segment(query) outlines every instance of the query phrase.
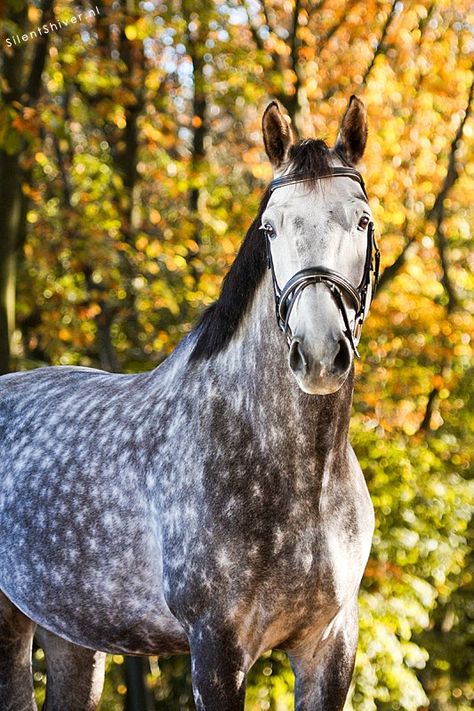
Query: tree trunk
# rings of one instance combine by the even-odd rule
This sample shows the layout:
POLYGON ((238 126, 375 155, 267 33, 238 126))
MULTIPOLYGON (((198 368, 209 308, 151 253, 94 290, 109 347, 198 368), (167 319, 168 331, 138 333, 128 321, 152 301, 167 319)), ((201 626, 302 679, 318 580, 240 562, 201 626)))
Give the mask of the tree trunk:
POLYGON ((127 693, 125 703, 125 711, 153 711, 155 706, 153 697, 151 691, 146 682, 146 675, 149 668, 149 664, 147 658, 126 656, 124 665, 125 679, 127 689, 127 693))
MULTIPOLYGON (((26 233, 26 217, 28 201, 22 190, 22 182, 28 182, 31 172, 24 173, 20 164, 21 152, 24 146, 22 137, 12 126, 4 146, 0 150, 0 374, 8 372, 10 365, 10 344, 15 325, 15 306, 17 259, 26 233), (17 138, 18 146, 11 143, 17 138)), ((37 101, 41 86, 41 78, 47 55, 48 35, 43 35, 36 43, 32 56, 30 69, 23 86, 23 77, 25 73, 25 43, 16 46, 3 53, 2 77, 5 83, 5 87, 2 92, 2 100, 6 106, 18 110, 19 106, 31 105, 37 101)), ((13 10, 10 5, 7 19, 17 25, 21 34, 28 26, 28 3, 24 2, 13 10)), ((41 24, 52 15, 52 0, 43 0, 41 24)))
MULTIPOLYGON (((8 372, 10 365, 10 343, 14 328, 17 238, 19 231, 22 212, 21 205, 19 151, 12 145, 6 145, 0 151, 0 374, 8 372)), ((2 99, 7 106, 20 99, 22 73, 24 61, 24 45, 19 45, 3 56, 3 77, 7 86, 3 93, 2 99)), ((9 13, 8 19, 23 29, 28 21, 26 4, 23 8, 9 13)))

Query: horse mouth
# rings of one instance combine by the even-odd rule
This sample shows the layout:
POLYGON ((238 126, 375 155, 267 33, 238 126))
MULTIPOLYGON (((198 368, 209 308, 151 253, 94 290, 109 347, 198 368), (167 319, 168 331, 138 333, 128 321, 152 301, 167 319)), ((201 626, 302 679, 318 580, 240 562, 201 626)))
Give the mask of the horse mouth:
POLYGON ((334 357, 324 359, 312 357, 310 352, 299 339, 295 338, 290 345, 288 360, 289 366, 301 390, 307 394, 316 395, 328 395, 337 392, 343 385, 350 371, 352 360, 348 342, 344 339, 339 339, 334 357))

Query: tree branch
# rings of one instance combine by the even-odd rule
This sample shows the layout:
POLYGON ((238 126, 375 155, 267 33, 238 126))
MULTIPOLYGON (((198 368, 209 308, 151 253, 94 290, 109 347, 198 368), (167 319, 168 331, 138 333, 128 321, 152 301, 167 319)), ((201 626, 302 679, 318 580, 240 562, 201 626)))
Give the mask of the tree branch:
POLYGON ((398 0, 392 0, 392 4, 388 15, 383 26, 381 34, 374 53, 370 62, 363 76, 361 83, 362 87, 366 85, 369 76, 375 64, 377 57, 386 50, 385 41, 391 24, 396 14, 396 7, 398 0))
MULTIPOLYGON (((35 103, 39 97, 42 74, 45 66, 49 41, 49 34, 43 34, 36 40, 33 57, 31 63, 31 71, 25 89, 26 99, 25 103, 30 104, 35 103)), ((41 19, 39 23, 39 27, 49 21, 54 20, 53 5, 53 0, 43 0, 41 19)))
POLYGON ((276 28, 272 26, 269 15, 267 6, 266 5, 265 0, 261 0, 262 10, 263 13, 265 18, 265 22, 268 27, 270 31, 275 32, 276 28))
POLYGON ((416 239, 416 236, 410 236, 406 242, 401 252, 392 264, 385 268, 379 280, 377 290, 377 294, 386 287, 398 273, 405 264, 409 249, 416 239))
MULTIPOLYGON (((460 169, 456 162, 456 154, 463 135, 465 125, 471 115, 474 96, 474 71, 463 118, 452 141, 449 154, 447 171, 443 183, 432 208, 427 212, 426 221, 433 221, 436 226, 435 238, 440 258, 442 273, 441 281, 448 297, 447 311, 451 312, 456 308, 457 302, 455 290, 449 278, 449 266, 446 254, 448 244, 443 225, 445 217, 444 205, 447 196, 459 177, 460 169)), ((379 281, 378 291, 385 288, 397 274, 405 263, 408 249, 415 240, 416 236, 411 236, 403 247, 402 251, 393 263, 384 270, 379 281)))
MULTIPOLYGON (((320 39, 320 44, 318 49, 318 53, 321 53, 327 46, 337 31, 342 26, 344 18, 345 20, 349 12, 352 7, 357 4, 357 0, 348 0, 343 10, 343 14, 332 27, 328 29, 324 35, 320 39)), ((323 102, 328 101, 337 92, 340 87, 336 84, 335 84, 326 91, 321 100, 323 102)))
POLYGON ((428 431, 430 427, 431 420, 439 391, 438 387, 433 387, 429 394, 425 411, 422 421, 416 433, 420 433, 428 431))
POLYGON ((419 24, 420 36, 420 46, 423 40, 425 31, 429 24, 430 20, 431 20, 437 5, 437 0, 434 0, 429 7, 428 11, 425 17, 421 19, 419 24))
POLYGON ((436 234, 435 235, 442 269, 441 282, 444 288, 448 299, 447 308, 448 313, 452 313, 457 305, 457 298, 454 286, 449 277, 449 265, 446 252, 447 252, 448 245, 442 221, 437 226, 436 234))
POLYGON ((254 23, 249 12, 248 3, 244 0, 243 5, 246 12, 248 18, 249 28, 251 32, 253 38, 256 45, 259 50, 265 50, 265 45, 263 40, 260 36, 258 31, 259 29, 254 23))
POLYGON ((310 7, 306 7, 306 10, 308 14, 308 20, 309 20, 318 12, 323 9, 324 5, 326 4, 326 0, 318 0, 320 1, 313 4, 310 1, 309 6, 310 7))
POLYGON ((298 63, 298 36, 299 18, 299 14, 301 7, 301 0, 295 0, 295 3, 292 15, 290 33, 290 60, 292 69, 294 70, 298 63))
POLYGON ((441 264, 442 272, 441 282, 445 290, 448 299, 447 308, 449 314, 457 307, 457 299, 454 286, 451 282, 449 275, 449 264, 447 256, 448 243, 443 225, 445 217, 445 201, 448 194, 458 179, 460 174, 460 170, 459 166, 456 162, 456 153, 463 136, 464 128, 472 113, 472 106, 474 95, 474 71, 473 73, 464 115, 462 119, 451 144, 446 175, 441 188, 436 198, 433 206, 427 215, 427 219, 436 223, 436 231, 435 236, 441 264))
POLYGON ((290 117, 295 125, 295 115, 298 109, 298 96, 301 85, 301 75, 299 65, 299 40, 298 36, 299 20, 299 15, 301 7, 301 0, 295 0, 295 3, 292 15, 290 29, 290 53, 289 58, 290 68, 294 73, 296 77, 293 94, 288 96, 280 97, 287 110, 290 117))
POLYGON ((432 207, 427 216, 428 220, 438 221, 442 220, 444 211, 444 203, 448 193, 458 179, 460 171, 459 167, 456 163, 456 153, 463 135, 465 125, 472 113, 472 104, 474 96, 474 67, 472 73, 472 78, 463 118, 461 121, 451 144, 446 175, 441 188, 432 207))
POLYGON ((326 46, 335 34, 342 24, 344 19, 346 19, 347 15, 353 6, 357 4, 358 0, 347 0, 343 8, 343 13, 338 19, 326 32, 320 39, 320 43, 319 50, 320 51, 326 46))

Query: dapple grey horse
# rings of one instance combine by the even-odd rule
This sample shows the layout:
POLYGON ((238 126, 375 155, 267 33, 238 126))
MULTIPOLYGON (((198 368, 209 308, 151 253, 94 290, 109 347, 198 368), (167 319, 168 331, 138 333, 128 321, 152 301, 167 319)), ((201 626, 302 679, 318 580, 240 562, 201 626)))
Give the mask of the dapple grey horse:
POLYGON ((368 131, 364 104, 352 97, 341 123, 334 150, 320 140, 297 141, 278 105, 272 101, 263 115, 263 137, 275 175, 224 284, 219 300, 204 314, 196 328, 157 369, 144 374, 122 375, 78 367, 48 367, 0 378, 0 708, 4 711, 30 711, 35 708, 31 670, 32 639, 36 628, 47 657, 47 711, 82 711, 95 708, 100 696, 104 670, 104 653, 151 654, 191 652, 194 700, 198 711, 243 711, 247 670, 266 649, 286 649, 296 678, 296 710, 341 711, 350 685, 358 636, 357 595, 373 536, 373 510, 363 476, 348 439, 353 382, 353 360, 376 278, 378 252, 373 235, 373 222, 362 178, 354 166, 363 154, 368 131))

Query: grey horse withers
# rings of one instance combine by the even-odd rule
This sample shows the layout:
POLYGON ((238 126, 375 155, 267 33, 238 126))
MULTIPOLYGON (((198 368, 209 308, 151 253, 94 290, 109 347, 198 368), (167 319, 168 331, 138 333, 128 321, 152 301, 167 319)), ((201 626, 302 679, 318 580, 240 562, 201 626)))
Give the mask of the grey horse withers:
POLYGON ((0 378, 0 708, 4 711, 34 710, 30 647, 35 630, 47 656, 47 711, 82 711, 95 708, 101 693, 105 652, 138 654, 191 653, 194 697, 198 711, 243 711, 247 671, 268 648, 286 649, 296 678, 295 693, 297 711, 341 711, 352 675, 358 633, 357 594, 371 544, 374 516, 364 478, 348 439, 353 382, 353 359, 376 280, 377 258, 372 219, 362 178, 353 167, 364 153, 367 131, 364 105, 353 96, 343 118, 334 150, 319 140, 296 141, 276 102, 269 105, 263 117, 264 142, 275 176, 223 285, 220 297, 168 359, 148 374, 118 375, 84 368, 50 367, 0 378))

